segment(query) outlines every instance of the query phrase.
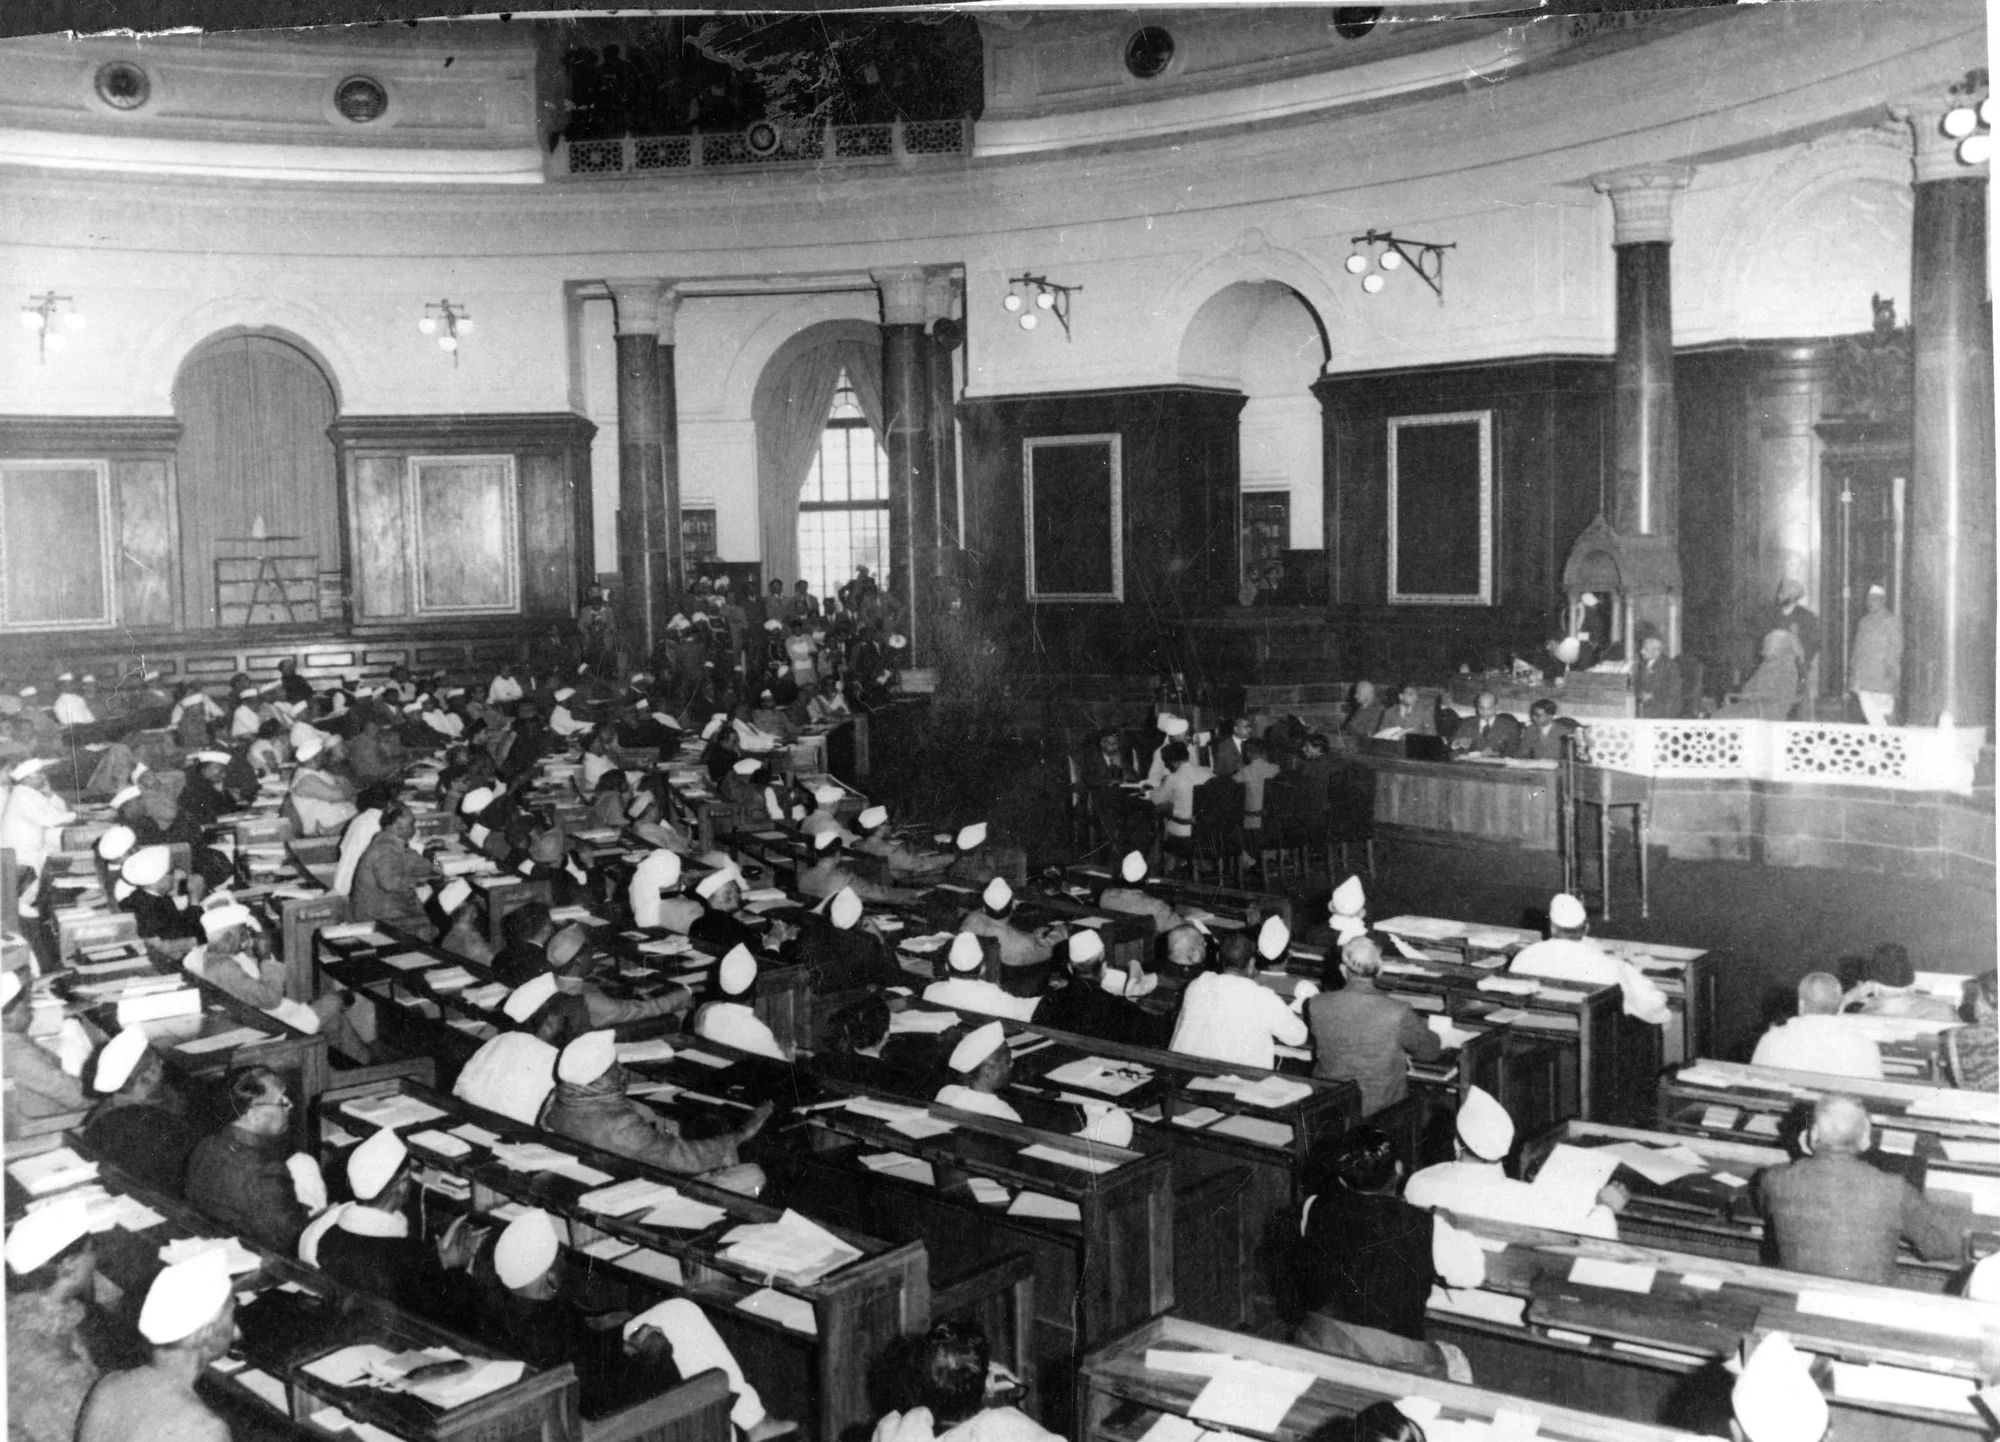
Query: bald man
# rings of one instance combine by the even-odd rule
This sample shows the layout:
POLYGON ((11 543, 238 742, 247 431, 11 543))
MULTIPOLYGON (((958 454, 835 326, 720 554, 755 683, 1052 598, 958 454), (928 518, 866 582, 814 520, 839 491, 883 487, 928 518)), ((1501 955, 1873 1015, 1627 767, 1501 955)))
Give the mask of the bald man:
POLYGON ((1837 976, 1816 971, 1803 977, 1797 986, 1798 1016, 1772 1028, 1758 1042, 1751 1062, 1756 1065, 1870 1080, 1883 1079, 1879 1050, 1872 1034, 1860 1023, 1838 1015, 1844 994, 1837 976))
POLYGON ((1882 1285, 1891 1282, 1899 1242, 1907 1240, 1923 1258, 1937 1260, 1959 1257, 1971 1215, 1932 1205, 1900 1176, 1876 1168, 1863 1159, 1872 1142, 1872 1125, 1862 1102, 1848 1094, 1828 1093, 1817 1102, 1801 1159, 1760 1172, 1754 1182, 1779 1262, 1786 1269, 1882 1285))

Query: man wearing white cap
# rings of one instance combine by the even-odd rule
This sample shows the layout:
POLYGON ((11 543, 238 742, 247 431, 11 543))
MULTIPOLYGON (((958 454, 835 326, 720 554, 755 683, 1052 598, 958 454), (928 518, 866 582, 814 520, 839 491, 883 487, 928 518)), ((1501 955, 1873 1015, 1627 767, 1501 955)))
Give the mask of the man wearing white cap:
POLYGON ((726 952, 716 970, 716 983, 723 999, 707 1003, 697 1011, 692 1029, 696 1035, 755 1054, 781 1061, 791 1060, 768 1026, 756 1014, 749 1003, 758 972, 758 963, 748 947, 738 944, 726 952))
POLYGON ((660 928, 668 925, 665 916, 665 905, 671 894, 679 890, 682 878, 682 857, 675 851, 658 847, 639 861, 628 884, 627 894, 635 925, 642 928, 660 928))
POLYGON ((899 878, 933 875, 950 867, 955 859, 951 854, 914 848, 897 841, 888 830, 889 815, 887 807, 872 804, 856 816, 856 825, 862 835, 851 847, 857 852, 882 858, 886 861, 891 876, 899 878))
POLYGON ((479 901, 470 882, 460 876, 438 888, 432 900, 447 923, 447 929, 437 945, 447 953, 483 965, 490 965, 496 953, 484 927, 484 906, 479 901))
POLYGON ((515 673, 516 668, 512 661, 502 661, 496 668, 495 673, 489 682, 486 695, 487 705, 497 707, 517 703, 523 699, 523 688, 515 673))
POLYGON ((343 828, 338 850, 339 858, 332 889, 342 896, 350 895, 355 872, 363 856, 379 832, 384 807, 376 805, 359 811, 349 819, 343 828))
POLYGON ((1155 719, 1160 738, 1151 757, 1145 782, 1149 789, 1157 789, 1170 773, 1173 766, 1163 753, 1168 744, 1178 743, 1191 748, 1190 724, 1186 718, 1170 713, 1162 713, 1155 719))
POLYGON ((1017 1111, 998 1094, 1011 1080, 1011 1054, 1001 1022, 995 1020, 966 1033, 951 1053, 947 1065, 961 1080, 945 1085, 935 1097, 939 1104, 1019 1123, 1023 1120, 1017 1111))
POLYGON ((1404 1199, 1412 1206, 1615 1240, 1618 1234, 1615 1214, 1602 1200, 1616 1197, 1616 1189, 1609 1186, 1581 1217, 1564 1212, 1549 1194, 1506 1176, 1504 1161, 1515 1140, 1515 1125, 1503 1106, 1483 1088, 1470 1087, 1455 1119, 1458 1159, 1418 1170, 1405 1188, 1404 1199))
POLYGON ((1013 967, 1038 965, 1052 959, 1056 945, 1064 940, 1064 928, 1059 924, 1052 924, 1031 932, 1016 926, 1011 919, 1015 906, 1014 890, 1004 877, 995 876, 988 881, 982 893, 981 906, 967 913, 959 922, 959 930, 991 938, 998 944, 1000 965, 1013 967))
POLYGON ((452 1089, 453 1095, 527 1125, 535 1125, 555 1083, 555 1070, 561 1046, 589 1026, 582 998, 561 996, 553 974, 544 970, 513 990, 502 1004, 502 1011, 519 1030, 504 1031, 484 1042, 461 1069, 452 1089))
POLYGON ((980 937, 968 928, 956 934, 946 953, 949 976, 926 985, 922 999, 936 1005, 1019 1021, 1032 1020, 1041 998, 1011 996, 992 978, 998 974, 998 959, 989 961, 980 937))
POLYGON ((1830 1427, 1830 1410, 1825 1396, 1811 1374, 1809 1357, 1799 1352, 1782 1332, 1771 1332, 1756 1342, 1731 1390, 1734 1433, 1744 1442, 1822 1442, 1830 1427))
POLYGON ((548 1130, 680 1175, 705 1175, 710 1181, 753 1196, 760 1192, 765 1178, 758 1167, 739 1167, 739 1147, 758 1135, 775 1108, 767 1102, 756 1107, 738 1128, 700 1140, 686 1139, 674 1121, 630 1099, 625 1093, 626 1074, 617 1063, 615 1038, 610 1030, 593 1030, 569 1042, 559 1055, 554 1092, 541 1124, 548 1130))
POLYGON ((742 919, 742 873, 731 863, 720 867, 695 882, 695 895, 705 909, 689 926, 687 933, 691 939, 715 951, 724 952, 739 946, 754 948, 759 942, 759 933, 742 919))
POLYGON ((1333 890, 1329 903, 1329 927, 1334 937, 1334 947, 1336 951, 1354 939, 1367 936, 1365 889, 1357 873, 1349 877, 1333 890))
POLYGON ((1134 850, 1127 853, 1119 863, 1119 885, 1108 886, 1098 897, 1095 904, 1100 909, 1119 913, 1150 916, 1154 921, 1156 934, 1164 935, 1185 919, 1169 904, 1141 889, 1149 873, 1148 861, 1141 852, 1134 850))
POLYGON ((374 1060, 373 1048, 356 1032, 341 995, 331 990, 305 1004, 286 996, 289 974, 283 961, 272 954, 270 944, 253 914, 238 902, 209 905, 199 916, 206 941, 186 954, 182 968, 294 1028, 311 1034, 324 1030, 329 1044, 365 1066, 374 1060))
POLYGON ((86 1399, 76 1428, 76 1442, 230 1442, 231 1430, 197 1395, 195 1385, 211 1363, 228 1354, 234 1337, 235 1298, 223 1251, 212 1249, 162 1270, 153 1280, 139 1315, 138 1331, 151 1348, 147 1364, 101 1377, 86 1399))
POLYGON ((189 1158, 199 1138, 178 1111, 160 1103, 166 1074, 160 1056, 149 1047, 146 1032, 136 1025, 121 1030, 98 1052, 91 1074, 91 1087, 100 1099, 85 1124, 83 1136, 91 1155, 107 1161, 144 1184, 177 1196, 183 1188, 189 1158))
POLYGON ((796 948, 798 962, 808 969, 811 991, 820 993, 899 985, 904 979, 892 949, 876 929, 863 924, 866 912, 860 895, 851 888, 843 887, 821 906, 800 917, 796 948))
POLYGON ((834 784, 821 784, 811 791, 816 808, 799 823, 801 832, 810 837, 824 831, 837 832, 845 844, 854 845, 860 838, 841 821, 835 809, 848 796, 844 788, 834 784))
POLYGON ((202 937, 199 908, 192 904, 206 887, 199 877, 187 878, 188 894, 179 892, 180 877, 172 870, 170 847, 150 846, 132 850, 119 865, 119 881, 113 887, 114 897, 122 896, 122 908, 133 914, 139 936, 166 944, 166 949, 174 951, 174 944, 198 942, 202 937))
POLYGON ((7 1412, 9 1438, 27 1442, 70 1442, 85 1398, 99 1375, 81 1334, 97 1269, 86 1201, 73 1195, 26 1214, 8 1234, 5 1251, 8 1276, 6 1292, 7 1412))
POLYGON ((1289 944, 1281 919, 1272 915, 1254 948, 1240 935, 1222 951, 1222 970, 1201 974, 1187 986, 1170 1048, 1175 1052, 1269 1070, 1276 1065, 1276 1045, 1303 1046, 1310 1035, 1305 1021, 1274 991, 1257 982, 1254 975, 1260 950, 1273 962, 1281 958, 1289 944))
POLYGON ((340 1281, 419 1313, 432 1305, 441 1285, 435 1250, 412 1238, 406 1207, 412 1184, 410 1153, 393 1128, 377 1129, 349 1154, 345 1169, 355 1200, 315 1219, 301 1238, 299 1257, 340 1281))
POLYGON ((326 769, 331 754, 329 745, 317 732, 294 743, 296 767, 290 784, 286 808, 302 836, 336 835, 356 814, 355 791, 352 783, 326 769))
POLYGON ((50 851, 58 846, 60 828, 77 820, 76 816, 55 793, 44 773, 58 762, 49 758, 33 758, 12 765, 8 773, 12 785, 0 810, 0 849, 12 849, 17 866, 40 872, 50 851))
POLYGON ((0 973, 0 1030, 4 1030, 4 1044, 0 1046, 0 1071, 7 1083, 0 1095, 7 1136, 16 1135, 23 1123, 45 1121, 84 1110, 89 1100, 79 1081, 64 1070, 59 1058, 27 1034, 32 1018, 31 990, 25 971, 16 969, 0 973))
POLYGON ((1889 610, 1887 590, 1880 582, 1870 584, 1866 593, 1866 612, 1856 623, 1849 661, 1850 687, 1868 726, 1888 727, 1899 691, 1903 650, 1903 636, 1900 618, 1889 610))
POLYGON ((1053 982, 1047 994, 1040 999, 1034 1017, 1044 1026, 1128 1045, 1164 1047, 1171 1038, 1172 1018, 1137 1006, 1136 997, 1149 993, 1152 980, 1140 968, 1136 958, 1125 968, 1107 967, 1104 942, 1096 930, 1082 926, 1070 935, 1065 946, 1068 975, 1053 982))
POLYGON ((325 1185, 311 1156, 290 1148, 295 1104, 280 1076, 266 1066, 251 1066, 232 1072, 225 1090, 234 1121, 198 1142, 189 1162, 185 1199, 221 1228, 288 1254, 293 1251, 308 1220, 326 1206, 325 1185))
POLYGON ((1508 969, 1512 975, 1622 987, 1624 1014, 1654 1025, 1663 1025, 1668 1018, 1668 1006, 1663 991, 1630 962, 1610 954, 1586 938, 1587 916, 1581 901, 1566 892, 1552 898, 1549 909, 1550 939, 1530 944, 1515 955, 1508 969))
POLYGON ((641 997, 613 996, 594 980, 599 957, 585 928, 572 923, 558 930, 548 942, 547 955, 559 992, 582 999, 591 1027, 610 1028, 663 1017, 683 1015, 692 1008, 693 994, 688 987, 670 983, 658 994, 641 997))

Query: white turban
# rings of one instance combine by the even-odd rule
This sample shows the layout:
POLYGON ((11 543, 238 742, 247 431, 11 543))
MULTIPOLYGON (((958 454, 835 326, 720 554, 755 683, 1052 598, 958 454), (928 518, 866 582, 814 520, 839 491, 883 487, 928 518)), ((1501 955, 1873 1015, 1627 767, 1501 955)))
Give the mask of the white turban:
POLYGON ((152 1282, 141 1311, 137 1329, 151 1344, 162 1346, 179 1342, 201 1330, 217 1317, 231 1297, 231 1282, 224 1248, 216 1247, 163 1269, 152 1282))
POLYGON ((1486 1161, 1497 1161, 1505 1157, 1512 1145, 1515 1134, 1515 1125, 1504 1107, 1488 1092, 1477 1086, 1471 1086, 1457 1114, 1456 1131, 1459 1139, 1473 1154, 1486 1161))
POLYGON ((705 900, 712 899, 725 885, 740 882, 742 873, 734 866, 724 866, 704 876, 695 886, 696 895, 705 900))
POLYGON ((978 970, 983 963, 984 953, 978 936, 974 933, 961 931, 954 937, 948 952, 948 964, 953 971, 970 972, 978 970))
POLYGON ((381 1127, 350 1154, 347 1165, 349 1183, 356 1198, 364 1202, 374 1199, 384 1190, 408 1157, 407 1147, 391 1127, 381 1127))
POLYGON ((1185 718, 1171 713, 1162 713, 1158 718, 1158 728, 1164 736, 1170 739, 1177 739, 1187 735, 1190 729, 1189 723, 1185 718))
POLYGON ((1068 959, 1073 963, 1088 963, 1102 959, 1105 954, 1104 942, 1095 929, 1083 928, 1068 937, 1067 948, 1068 959))
POLYGON ((961 1073, 971 1073, 1006 1042, 1003 1025, 997 1020, 981 1026, 967 1034, 957 1045, 949 1057, 950 1070, 961 1073))
POLYGON ((248 908, 239 903, 232 902, 210 908, 203 912, 201 922, 206 940, 212 942, 227 931, 237 927, 257 928, 255 917, 248 908))
POLYGON ((558 1059, 557 1076, 559 1080, 575 1085, 586 1085, 601 1078, 617 1059, 614 1031, 603 1029, 589 1032, 570 1041, 563 1049, 558 1059))
POLYGON ((98 1054, 93 1084, 94 1090, 102 1094, 117 1092, 124 1085, 148 1047, 147 1035, 141 1027, 132 1026, 118 1032, 98 1054))
POLYGON ((545 1210, 531 1209, 517 1216, 501 1234, 495 1248, 494 1265, 502 1284, 512 1289, 524 1287, 546 1273, 556 1260, 559 1249, 559 1239, 553 1220, 545 1210))
POLYGON ((1135 850, 1126 854, 1121 863, 1120 872, 1122 879, 1129 884, 1135 885, 1146 878, 1148 868, 1145 858, 1139 851, 1135 850))
POLYGON ((1552 926, 1567 929, 1576 929, 1584 926, 1587 921, 1587 914, 1581 901, 1569 893, 1559 893, 1552 899, 1549 908, 1549 918, 1552 926))
POLYGON ((489 787, 480 787, 467 792, 459 804, 460 813, 467 815, 476 815, 484 811, 497 797, 496 791, 489 787))
POLYGON ((740 995, 748 990, 758 975, 758 966, 756 960, 747 947, 738 942, 722 959, 717 975, 721 990, 728 995, 740 995))

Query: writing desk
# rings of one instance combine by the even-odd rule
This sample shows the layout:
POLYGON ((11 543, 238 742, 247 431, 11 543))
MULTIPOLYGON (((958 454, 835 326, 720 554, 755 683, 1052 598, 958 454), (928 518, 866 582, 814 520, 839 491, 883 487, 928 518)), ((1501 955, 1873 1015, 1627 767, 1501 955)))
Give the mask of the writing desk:
POLYGON ((929 1317, 928 1267, 923 1248, 843 1231, 836 1233, 861 1256, 808 1282, 767 1276, 725 1256, 724 1234, 736 1225, 777 1221, 780 1209, 549 1132, 527 1127, 430 1088, 399 1080, 330 1091, 315 1110, 322 1166, 332 1175, 350 1147, 374 1128, 351 1110, 395 1096, 422 1104, 440 1116, 398 1128, 407 1141, 424 1133, 473 1127, 460 1155, 446 1155, 418 1140, 411 1145, 427 1190, 446 1204, 484 1216, 514 1205, 546 1208, 566 1230, 570 1264, 633 1293, 634 1312, 668 1296, 686 1296, 704 1309, 775 1416, 796 1417, 818 1438, 838 1438, 848 1427, 873 1425, 874 1413, 867 1391, 869 1367, 895 1338, 924 1329, 929 1317), (584 1205, 582 1197, 602 1187, 637 1179, 666 1184, 687 1197, 721 1209, 724 1219, 694 1231, 647 1225, 636 1215, 612 1216, 584 1205), (502 1144, 537 1143, 553 1148, 605 1178, 599 1182, 547 1170, 515 1171, 500 1161, 487 1136, 502 1144), (739 1305, 765 1291, 811 1305, 814 1331, 809 1334, 739 1305))
MULTIPOLYGON (((1585 1148, 1627 1145, 1692 1152, 1706 1170, 1658 1184, 1626 1164, 1614 1176, 1631 1198, 1617 1218, 1622 1239, 1697 1256, 1711 1256, 1751 1265, 1777 1261, 1766 1252, 1766 1228, 1751 1187, 1758 1171, 1787 1163, 1793 1155, 1781 1147, 1658 1132, 1573 1120, 1529 1144, 1522 1154, 1523 1175, 1531 1177, 1558 1142, 1585 1148)), ((1894 1286, 1934 1294, 1944 1292, 1964 1269, 1964 1261, 1926 1261, 1904 1248, 1896 1259, 1894 1286)), ((1921 1152, 1913 1156, 1878 1156, 1877 1163, 1902 1174, 1921 1190, 1926 1186, 1927 1160, 1921 1152)))
MULTIPOLYGON (((239 1240, 260 1263, 255 1271, 237 1276, 237 1337, 228 1359, 209 1368, 198 1388, 254 1426, 290 1420, 308 1437, 328 1434, 313 1418, 328 1406, 410 1442, 563 1442, 589 1434, 579 1424, 576 1372, 569 1364, 539 1370, 529 1367, 517 1381, 447 1410, 415 1396, 359 1386, 337 1386, 307 1370, 312 1363, 345 1346, 368 1342, 396 1352, 443 1346, 475 1360, 496 1359, 495 1351, 277 1252, 239 1240)), ((203 1214, 100 1163, 96 1182, 108 1207, 113 1196, 141 1205, 159 1218, 136 1232, 118 1224, 96 1236, 99 1270, 124 1293, 117 1314, 132 1327, 152 1281, 162 1269, 160 1247, 183 1238, 216 1235, 218 1230, 203 1214)), ((17 1213, 24 1194, 9 1177, 9 1213, 17 1213)), ((722 1429, 701 1433, 712 1442, 727 1442, 725 1400, 722 1429)), ((90 1195, 92 1183, 48 1193, 90 1195)))
POLYGON ((1064 883, 1085 888, 1093 902, 1105 890, 1113 888, 1138 889, 1180 911, 1204 913, 1233 927, 1256 928, 1270 915, 1280 916, 1291 930, 1295 916, 1289 896, 1200 882, 1188 878, 1147 876, 1136 888, 1130 888, 1107 867, 1077 864, 1063 870, 1064 883))
POLYGON ((1518 1397, 1487 1388, 1466 1386, 1378 1367, 1168 1316, 1155 1319, 1090 1354, 1084 1361, 1075 1436, 1078 1442, 1137 1442, 1162 1415, 1187 1416, 1207 1382, 1203 1377, 1147 1365, 1148 1352, 1206 1352, 1311 1375, 1311 1383, 1273 1429, 1203 1420, 1201 1425, 1283 1442, 1303 1442, 1325 1434, 1323 1429, 1376 1403, 1415 1398, 1435 1405, 1442 1419, 1491 1423, 1500 1411, 1530 1413, 1538 1425, 1533 1435, 1571 1442, 1668 1442, 1691 1434, 1644 1423, 1541 1403, 1525 1406, 1518 1397))
POLYGON ((1941 1157, 1950 1149, 1963 1150, 1964 1156, 1948 1158, 1952 1165, 2000 1176, 2000 1151, 1990 1150, 2000 1142, 2000 1095, 1934 1087, 1895 1081, 1875 1081, 1702 1059, 1661 1078, 1657 1092, 1658 1126, 1667 1131, 1704 1134, 1724 1139, 1743 1136, 1773 1138, 1792 1128, 1820 1096, 1833 1091, 1859 1097, 1877 1127, 1930 1139, 1941 1157))
MULTIPOLYGON (((1671 1015, 1661 1031, 1662 1063, 1672 1065, 1712 1053, 1718 1046, 1717 962, 1713 953, 1699 949, 1592 935, 1589 939, 1607 953, 1626 960, 1661 988, 1671 1015)), ((1379 923, 1375 930, 1398 936, 1422 949, 1454 954, 1466 963, 1497 954, 1510 957, 1520 949, 1544 938, 1532 930, 1404 914, 1379 923)))
POLYGON ((880 1116, 838 1108, 811 1113, 813 1149, 807 1154, 805 1179, 814 1208, 924 1245, 939 1276, 964 1275, 1021 1253, 1032 1259, 1034 1282, 1029 1381, 1045 1422, 1056 1428, 1072 1413, 1075 1367, 1086 1349, 1174 1306, 1175 1217, 1168 1160, 1162 1153, 1116 1148, 931 1103, 886 1110, 927 1118, 952 1130, 914 1138, 880 1116), (877 1171, 861 1160, 892 1155, 905 1159, 897 1171, 877 1171), (997 1199, 988 1203, 975 1195, 974 1180, 997 1199))
POLYGON ((1868 1285, 1465 1217, 1459 1223, 1481 1239, 1486 1276, 1479 1289, 1433 1289, 1428 1336, 1461 1347, 1481 1381, 1525 1397, 1578 1401, 1608 1414, 1720 1432, 1732 1379, 1719 1365, 1746 1338, 1783 1330, 1800 1349, 1835 1362, 1828 1394, 1838 1438, 1969 1439, 1986 1433, 1965 1395, 2000 1372, 2000 1306, 1868 1285), (1903 1379, 1924 1402, 1893 1401, 1881 1381, 1903 1379))

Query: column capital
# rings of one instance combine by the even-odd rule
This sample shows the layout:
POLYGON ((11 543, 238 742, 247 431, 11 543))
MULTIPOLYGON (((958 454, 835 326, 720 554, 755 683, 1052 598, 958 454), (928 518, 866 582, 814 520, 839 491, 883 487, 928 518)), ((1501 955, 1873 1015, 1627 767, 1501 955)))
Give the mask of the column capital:
POLYGON ((1653 165, 1600 173, 1589 178, 1594 190, 1611 198, 1615 222, 1614 245, 1672 241, 1672 208, 1675 195, 1689 185, 1694 173, 1691 167, 1675 165, 1653 165))
POLYGON ((675 326, 681 297, 676 287, 670 284, 664 287, 659 300, 657 312, 657 332, 658 342, 661 346, 670 347, 675 345, 675 326))
POLYGON ((880 293, 883 325, 922 325, 932 318, 926 302, 930 271, 920 264, 876 269, 871 273, 880 293))
POLYGON ((951 318, 962 291, 962 279, 949 270, 939 269, 929 273, 926 278, 924 298, 926 326, 934 326, 936 322, 951 318))
POLYGON ((1958 157, 1959 142, 1943 130, 1944 117, 1956 108, 1976 106, 1981 96, 1955 93, 1955 86, 1936 89, 1889 102, 1888 114, 1909 127, 1913 137, 1914 180, 1916 184, 1955 179, 1988 179, 1991 165, 1984 161, 1968 165, 1958 157))
MULTIPOLYGON (((660 332, 662 300, 666 290, 665 282, 656 277, 607 279, 605 283, 611 292, 615 307, 615 334, 620 335, 656 335, 660 332)), ((669 313, 667 324, 671 338, 671 317, 669 313)))

